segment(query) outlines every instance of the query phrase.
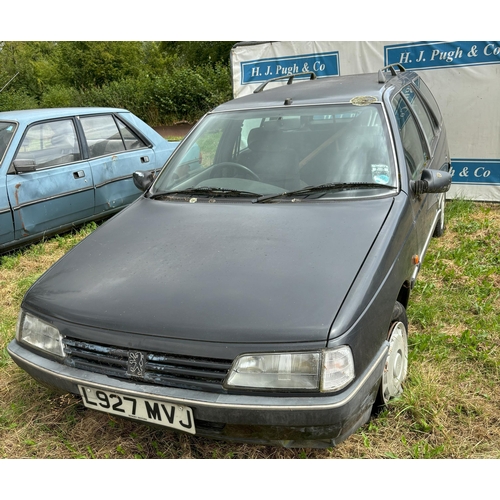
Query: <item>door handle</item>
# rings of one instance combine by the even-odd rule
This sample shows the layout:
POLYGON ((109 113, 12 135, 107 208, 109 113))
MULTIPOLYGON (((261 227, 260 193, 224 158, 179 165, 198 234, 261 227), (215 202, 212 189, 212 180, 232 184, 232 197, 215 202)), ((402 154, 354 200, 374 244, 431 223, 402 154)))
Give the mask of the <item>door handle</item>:
POLYGON ((148 156, 144 156, 140 158, 142 164, 143 163, 149 163, 149 158, 148 156))
POLYGON ((85 177, 85 172, 82 170, 78 170, 80 171, 73 172, 73 175, 75 179, 77 179, 85 177))

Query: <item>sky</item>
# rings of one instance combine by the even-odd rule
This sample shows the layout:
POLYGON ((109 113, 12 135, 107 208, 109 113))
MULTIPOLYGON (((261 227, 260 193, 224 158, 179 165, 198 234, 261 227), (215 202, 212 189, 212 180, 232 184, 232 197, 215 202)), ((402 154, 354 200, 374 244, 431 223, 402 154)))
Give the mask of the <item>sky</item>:
POLYGON ((2 39, 8 40, 254 40, 475 40, 495 38, 498 32, 496 16, 487 13, 488 9, 474 9, 432 0, 422 0, 410 4, 393 0, 382 2, 271 2, 267 0, 256 0, 239 4, 228 0, 197 1, 192 3, 180 2, 172 6, 172 2, 159 3, 147 0, 137 3, 104 2, 100 0, 86 0, 83 8, 61 0, 47 0, 43 2, 29 0, 25 3, 13 2, 2 7, 2 20, 13 19, 10 23, 2 23, 2 39))

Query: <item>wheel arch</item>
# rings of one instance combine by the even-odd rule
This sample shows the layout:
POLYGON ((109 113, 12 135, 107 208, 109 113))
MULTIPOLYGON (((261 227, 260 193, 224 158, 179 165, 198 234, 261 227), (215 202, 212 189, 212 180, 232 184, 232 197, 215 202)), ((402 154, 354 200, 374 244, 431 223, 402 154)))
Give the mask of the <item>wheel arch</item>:
POLYGON ((409 301, 410 293, 411 289, 411 285, 409 280, 408 280, 403 283, 403 284, 400 289, 396 300, 403 305, 405 309, 407 308, 409 301))

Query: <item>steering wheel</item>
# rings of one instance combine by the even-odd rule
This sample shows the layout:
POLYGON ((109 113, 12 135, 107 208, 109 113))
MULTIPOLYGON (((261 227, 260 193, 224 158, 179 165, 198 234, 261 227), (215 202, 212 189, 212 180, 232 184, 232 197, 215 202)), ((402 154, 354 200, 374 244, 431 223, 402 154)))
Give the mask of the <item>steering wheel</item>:
POLYGON ((211 173, 211 178, 216 177, 218 172, 223 170, 225 168, 230 168, 237 169, 248 175, 255 180, 260 181, 260 179, 257 174, 256 174, 251 170, 245 166, 235 162, 222 162, 217 164, 216 164, 211 167, 212 172, 211 173))

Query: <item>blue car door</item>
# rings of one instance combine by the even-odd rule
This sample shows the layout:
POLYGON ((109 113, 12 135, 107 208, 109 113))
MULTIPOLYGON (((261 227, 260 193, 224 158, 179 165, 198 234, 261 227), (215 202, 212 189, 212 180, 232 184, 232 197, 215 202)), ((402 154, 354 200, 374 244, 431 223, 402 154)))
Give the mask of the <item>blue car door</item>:
POLYGON ((95 215, 108 211, 114 211, 127 205, 139 197, 141 193, 134 184, 132 175, 135 171, 155 168, 155 151, 134 130, 118 117, 112 114, 104 114, 89 116, 81 116, 80 121, 86 138, 95 189, 95 215))
POLYGON ((7 191, 13 215, 15 239, 24 239, 37 235, 54 232, 63 228, 68 228, 93 216, 94 206, 94 189, 91 169, 89 163, 82 159, 81 148, 77 136, 74 120, 70 118, 43 122, 31 125, 25 133, 6 176, 7 191))

